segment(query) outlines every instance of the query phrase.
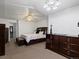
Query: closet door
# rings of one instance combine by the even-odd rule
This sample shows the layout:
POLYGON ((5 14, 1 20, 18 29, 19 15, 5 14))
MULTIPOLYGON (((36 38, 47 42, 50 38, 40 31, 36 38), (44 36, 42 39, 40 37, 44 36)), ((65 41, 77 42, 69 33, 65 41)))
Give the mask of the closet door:
POLYGON ((3 55, 5 55, 5 24, 0 24, 0 56, 3 55))

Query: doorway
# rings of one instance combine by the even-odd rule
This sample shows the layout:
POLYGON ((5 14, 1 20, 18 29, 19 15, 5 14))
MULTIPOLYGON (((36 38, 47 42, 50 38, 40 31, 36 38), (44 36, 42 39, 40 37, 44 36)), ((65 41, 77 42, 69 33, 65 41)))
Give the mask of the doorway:
POLYGON ((13 24, 9 27, 10 31, 10 38, 11 40, 16 39, 16 23, 10 23, 13 24))
POLYGON ((10 38, 13 38, 13 26, 10 26, 10 38))

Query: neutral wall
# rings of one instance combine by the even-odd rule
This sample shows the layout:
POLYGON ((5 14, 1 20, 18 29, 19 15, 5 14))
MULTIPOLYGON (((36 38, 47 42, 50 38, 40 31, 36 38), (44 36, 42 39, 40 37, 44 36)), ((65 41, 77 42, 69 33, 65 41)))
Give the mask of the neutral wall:
POLYGON ((43 20, 41 20, 36 23, 36 27, 47 27, 48 26, 48 22, 47 21, 49 20, 45 19, 43 20))
POLYGON ((77 6, 75 7, 69 8, 62 11, 58 12, 55 14, 49 16, 49 20, 48 23, 49 29, 48 33, 50 33, 50 25, 52 24, 53 25, 52 29, 52 33, 55 34, 62 34, 60 35, 64 34, 70 36, 78 36, 79 32, 79 27, 77 25, 79 21, 79 6, 77 6))
POLYGON ((19 20, 18 23, 19 21, 18 25, 19 23, 19 36, 23 35, 21 34, 29 33, 33 33, 34 29, 35 31, 34 22, 27 22, 23 20, 19 20))
POLYGON ((19 32, 18 31, 19 34, 19 38, 22 34, 29 33, 34 33, 36 29, 36 28, 41 27, 47 27, 47 20, 42 20, 34 22, 28 22, 24 20, 20 20, 18 21, 19 27, 18 25, 19 30, 18 28, 19 32))

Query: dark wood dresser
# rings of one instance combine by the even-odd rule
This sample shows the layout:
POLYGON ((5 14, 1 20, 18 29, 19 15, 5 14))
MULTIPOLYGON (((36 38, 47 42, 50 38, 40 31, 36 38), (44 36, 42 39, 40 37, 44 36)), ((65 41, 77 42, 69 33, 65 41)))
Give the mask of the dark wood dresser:
POLYGON ((0 24, 0 56, 3 55, 5 55, 5 24, 0 24))
POLYGON ((57 35, 47 34, 46 39, 46 48, 51 50, 64 56, 70 59, 72 58, 75 59, 79 59, 79 37, 73 37, 61 35, 57 35))

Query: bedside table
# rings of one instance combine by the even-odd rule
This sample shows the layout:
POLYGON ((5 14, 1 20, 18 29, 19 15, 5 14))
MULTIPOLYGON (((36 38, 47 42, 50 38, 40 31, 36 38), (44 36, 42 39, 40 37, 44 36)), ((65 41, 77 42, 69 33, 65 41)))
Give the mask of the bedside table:
POLYGON ((18 46, 25 45, 24 41, 25 41, 23 38, 19 37, 17 38, 16 39, 16 43, 18 46))

